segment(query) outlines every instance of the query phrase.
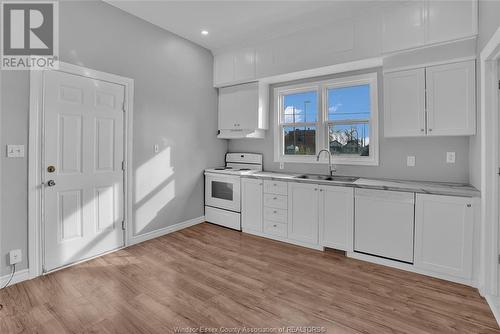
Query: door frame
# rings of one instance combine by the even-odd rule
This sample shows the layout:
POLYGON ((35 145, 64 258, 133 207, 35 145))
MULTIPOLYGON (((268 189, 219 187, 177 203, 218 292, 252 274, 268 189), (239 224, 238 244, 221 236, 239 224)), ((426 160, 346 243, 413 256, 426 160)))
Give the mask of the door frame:
POLYGON ((481 205, 481 252, 480 271, 478 288, 483 296, 497 296, 499 291, 498 285, 499 269, 498 259, 499 253, 499 212, 498 208, 499 200, 498 174, 499 162, 499 110, 498 62, 500 61, 500 27, 480 52, 480 69, 481 131, 481 194, 482 198, 481 205))
MULTIPOLYGON (((29 120, 28 163, 28 258, 29 278, 34 278, 43 274, 42 264, 43 260, 42 208, 42 189, 41 185, 42 177, 42 141, 43 91, 43 77, 46 70, 30 70, 30 97, 29 120)), ((124 104, 124 160, 125 164, 124 179, 124 247, 130 244, 128 231, 131 226, 132 212, 133 162, 132 158, 133 148, 133 113, 134 79, 62 62, 59 62, 58 71, 89 78, 96 79, 122 85, 125 89, 124 104)))

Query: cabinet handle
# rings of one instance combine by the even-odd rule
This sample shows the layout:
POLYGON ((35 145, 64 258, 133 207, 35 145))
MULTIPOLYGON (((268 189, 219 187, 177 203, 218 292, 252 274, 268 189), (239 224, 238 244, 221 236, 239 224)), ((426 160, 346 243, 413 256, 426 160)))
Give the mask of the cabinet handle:
POLYGON ((314 188, 315 191, 319 190, 317 189, 319 188, 314 188))
POLYGON ((273 227, 277 227, 276 223, 275 225, 274 223, 273 227))
POLYGON ((424 132, 424 131, 423 127, 420 131, 423 132, 424 132))
POLYGON ((278 212, 275 210, 272 212, 275 214, 278 212))
POLYGON ((322 190, 324 189, 320 189, 320 192, 324 191, 322 190))
POLYGON ((427 130, 430 132, 432 132, 432 129, 430 128, 427 130))
POLYGON ((273 200, 276 200, 277 198, 278 197, 274 197, 273 200))
POLYGON ((473 206, 470 204, 465 205, 469 208, 471 208, 473 206))

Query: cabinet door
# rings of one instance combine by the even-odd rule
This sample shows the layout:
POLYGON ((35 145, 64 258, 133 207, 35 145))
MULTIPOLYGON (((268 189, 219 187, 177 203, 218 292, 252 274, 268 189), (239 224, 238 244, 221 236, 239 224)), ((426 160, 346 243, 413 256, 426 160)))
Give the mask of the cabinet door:
POLYGON ((293 240, 314 244, 318 244, 319 206, 319 185, 296 183, 290 183, 288 189, 288 209, 289 213, 288 224, 288 237, 293 240))
POLYGON ((258 83, 250 83, 220 88, 219 91, 219 104, 218 108, 219 126, 219 130, 230 129, 257 129, 258 123, 258 105, 259 101, 258 88, 258 83))
POLYGON ((255 69, 256 71, 255 62, 255 48, 245 48, 234 53, 234 81, 239 82, 247 80, 251 80, 255 78, 255 69))
POLYGON ((242 228, 243 232, 262 232, 263 228, 263 181, 259 179, 252 179, 242 178, 242 209, 241 214, 242 228))
POLYGON ((353 220, 354 188, 330 186, 320 186, 320 222, 319 227, 320 245, 346 251, 353 251, 353 220))
POLYGON ((425 125, 425 68, 403 71, 384 74, 384 133, 385 137, 396 137, 423 136, 426 134, 425 125))
POLYGON ((453 40, 472 36, 477 34, 477 19, 478 13, 477 0, 446 1, 440 0, 426 1, 427 13, 427 34, 426 43, 429 44, 453 40))
POLYGON ((465 279, 470 279, 472 274, 473 208, 470 198, 417 194, 416 201, 416 225, 415 248, 415 266, 424 269, 465 279))
POLYGON ((382 8, 383 24, 382 38, 383 48, 383 52, 389 52, 417 47, 424 45, 425 39, 424 12, 424 1, 420 0, 414 1, 404 1, 392 2, 389 6, 382 8))
POLYGON ((430 135, 442 136, 447 135, 453 136, 460 135, 474 135, 476 130, 475 73, 475 61, 469 61, 429 67, 426 70, 427 106, 427 134, 430 135))
POLYGON ((215 55, 214 60, 214 86, 218 86, 230 83, 234 81, 234 53, 223 53, 215 55))

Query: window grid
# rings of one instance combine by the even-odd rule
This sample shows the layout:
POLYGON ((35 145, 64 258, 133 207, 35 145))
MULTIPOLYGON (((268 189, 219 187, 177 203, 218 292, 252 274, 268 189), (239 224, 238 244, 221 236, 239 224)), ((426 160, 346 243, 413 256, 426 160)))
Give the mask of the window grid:
MULTIPOLYGON (((325 148, 330 150, 330 128, 337 126, 364 126, 362 134, 357 133, 355 138, 359 145, 366 150, 369 154, 344 152, 340 155, 333 155, 334 163, 347 164, 378 165, 378 137, 377 72, 346 78, 323 81, 301 86, 276 88, 275 97, 278 101, 278 110, 277 117, 278 125, 275 129, 280 132, 277 138, 275 135, 275 149, 278 154, 274 156, 276 161, 293 162, 316 162, 315 154, 321 149, 325 148), (368 97, 369 117, 360 118, 367 112, 338 112, 334 114, 339 118, 330 119, 329 106, 329 90, 353 87, 358 86, 368 86, 368 97), (287 95, 314 91, 317 95, 317 113, 316 122, 286 122, 284 101, 287 95), (299 128, 301 127, 305 129, 309 127, 315 129, 315 150, 314 154, 288 154, 285 145, 285 128, 299 128), (348 115, 356 115, 356 118, 349 118, 348 115)), ((358 129, 351 129, 354 134, 358 129)), ((323 156, 322 163, 326 160, 323 156)), ((351 133, 351 141, 354 141, 351 133)))

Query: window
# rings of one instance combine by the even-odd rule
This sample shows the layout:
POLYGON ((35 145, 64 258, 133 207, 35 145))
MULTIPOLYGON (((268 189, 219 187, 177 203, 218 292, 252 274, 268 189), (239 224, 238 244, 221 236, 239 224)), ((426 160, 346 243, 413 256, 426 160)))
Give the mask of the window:
MULTIPOLYGON (((377 73, 371 73, 362 75, 298 85, 275 88, 274 94, 276 103, 275 118, 277 126, 275 130, 275 160, 286 162, 316 162, 316 154, 322 149, 328 149, 333 155, 333 163, 341 164, 378 165, 378 142, 377 73)), ((323 156, 321 162, 328 162, 327 157, 323 156)))

